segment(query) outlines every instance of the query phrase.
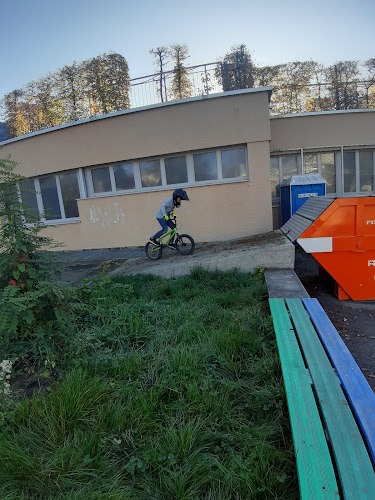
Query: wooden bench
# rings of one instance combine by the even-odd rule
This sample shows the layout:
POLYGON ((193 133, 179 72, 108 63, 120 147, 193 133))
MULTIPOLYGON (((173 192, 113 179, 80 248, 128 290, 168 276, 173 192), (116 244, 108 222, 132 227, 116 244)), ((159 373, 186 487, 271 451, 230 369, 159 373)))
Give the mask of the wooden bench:
POLYGON ((374 458, 375 440, 375 396, 361 372, 334 327, 316 299, 269 299, 272 314, 286 392, 295 450, 301 497, 307 500, 342 498, 351 500, 368 499, 375 500, 375 475, 371 457, 374 458))

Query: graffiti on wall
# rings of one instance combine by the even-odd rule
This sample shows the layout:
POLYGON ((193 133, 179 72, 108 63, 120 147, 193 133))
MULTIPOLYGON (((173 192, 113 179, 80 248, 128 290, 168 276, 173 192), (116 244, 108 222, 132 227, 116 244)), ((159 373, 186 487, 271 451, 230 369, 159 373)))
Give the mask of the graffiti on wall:
POLYGON ((114 224, 124 224, 125 218, 125 214, 121 207, 116 202, 111 206, 107 207, 103 209, 95 205, 90 208, 89 215, 89 221, 95 224, 100 224, 104 228, 112 226, 114 224))

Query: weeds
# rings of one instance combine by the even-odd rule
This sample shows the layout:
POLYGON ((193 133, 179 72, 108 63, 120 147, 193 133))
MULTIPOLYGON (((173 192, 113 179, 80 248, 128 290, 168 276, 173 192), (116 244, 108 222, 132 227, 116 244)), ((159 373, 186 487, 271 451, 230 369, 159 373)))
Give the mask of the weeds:
POLYGON ((49 345, 49 359, 54 361, 57 375, 62 379, 50 393, 21 401, 0 434, 0 497, 5 499, 88 500, 152 499, 159 500, 292 499, 298 497, 293 448, 276 345, 265 298, 266 294, 261 272, 253 274, 227 273, 209 273, 197 270, 188 277, 168 280, 147 276, 105 279, 69 292, 72 310, 70 327, 61 330, 59 345, 54 338, 49 345))

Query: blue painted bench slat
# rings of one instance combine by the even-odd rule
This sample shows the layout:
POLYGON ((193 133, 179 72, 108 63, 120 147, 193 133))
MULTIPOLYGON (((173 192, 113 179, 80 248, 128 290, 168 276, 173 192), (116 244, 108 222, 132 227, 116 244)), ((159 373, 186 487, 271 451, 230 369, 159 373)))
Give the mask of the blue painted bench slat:
POLYGON ((374 462, 375 462, 375 395, 349 351, 317 299, 302 299, 304 305, 314 325, 341 382, 343 388, 349 400, 361 428, 374 462))

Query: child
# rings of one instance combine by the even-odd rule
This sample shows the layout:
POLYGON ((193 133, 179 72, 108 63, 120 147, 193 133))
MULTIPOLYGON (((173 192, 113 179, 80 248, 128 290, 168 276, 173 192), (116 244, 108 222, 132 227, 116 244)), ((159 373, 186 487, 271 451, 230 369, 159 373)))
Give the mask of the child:
MULTIPOLYGON (((173 229, 174 225, 169 218, 170 215, 173 210, 181 205, 181 201, 184 200, 189 201, 188 195, 184 189, 179 188, 173 192, 173 196, 165 200, 165 201, 161 206, 156 214, 156 217, 162 228, 162 229, 149 239, 155 246, 160 244, 155 240, 163 235, 169 228, 173 229)), ((167 245, 173 248, 173 240, 167 245)))

